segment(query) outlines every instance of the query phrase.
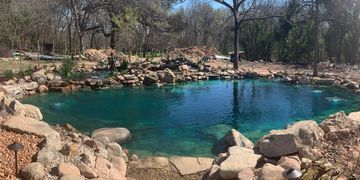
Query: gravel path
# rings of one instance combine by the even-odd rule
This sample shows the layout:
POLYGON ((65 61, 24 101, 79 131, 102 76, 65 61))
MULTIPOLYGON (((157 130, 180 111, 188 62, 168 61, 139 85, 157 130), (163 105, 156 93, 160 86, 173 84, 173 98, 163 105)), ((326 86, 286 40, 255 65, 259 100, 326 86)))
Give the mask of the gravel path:
POLYGON ((22 169, 25 165, 30 163, 32 161, 32 157, 40 150, 37 146, 41 141, 43 139, 35 135, 19 134, 2 129, 0 129, 0 179, 14 179, 15 173, 15 165, 14 152, 10 151, 7 147, 14 142, 19 142, 24 145, 24 149, 18 152, 18 159, 19 169, 22 169))

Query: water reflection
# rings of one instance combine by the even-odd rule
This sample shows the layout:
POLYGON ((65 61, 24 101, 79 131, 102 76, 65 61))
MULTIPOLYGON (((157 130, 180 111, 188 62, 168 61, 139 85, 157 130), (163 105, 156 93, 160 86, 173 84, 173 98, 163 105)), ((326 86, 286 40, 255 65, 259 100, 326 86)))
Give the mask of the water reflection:
POLYGON ((50 93, 46 95, 35 96, 25 99, 23 103, 29 103, 39 106, 43 113, 46 121, 52 124, 62 124, 67 122, 73 125, 79 130, 91 132, 95 129, 105 127, 127 127, 132 133, 134 140, 123 146, 136 154, 163 155, 190 155, 211 156, 211 148, 220 138, 232 128, 237 129, 251 140, 255 141, 270 130, 282 128, 287 124, 297 120, 322 117, 340 110, 351 111, 360 109, 360 97, 344 90, 340 89, 305 86, 292 86, 270 81, 254 80, 240 80, 238 81, 208 81, 200 83, 192 83, 180 85, 166 86, 159 88, 152 88, 146 87, 109 89, 101 91, 87 91, 64 94, 56 94, 50 93), (328 97, 337 97, 346 101, 336 101, 336 105, 326 99, 328 97), (63 104, 59 108, 56 102, 63 104), (323 93, 313 93, 319 90, 323 93))

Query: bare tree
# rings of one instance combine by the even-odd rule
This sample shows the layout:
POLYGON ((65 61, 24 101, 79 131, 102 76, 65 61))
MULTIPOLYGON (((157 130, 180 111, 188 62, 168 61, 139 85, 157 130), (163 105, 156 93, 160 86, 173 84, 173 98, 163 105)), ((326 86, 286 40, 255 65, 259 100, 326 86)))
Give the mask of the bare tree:
POLYGON ((234 57, 233 61, 234 65, 234 69, 238 69, 239 68, 238 61, 239 61, 238 56, 239 34, 239 32, 240 26, 242 22, 255 20, 264 19, 272 17, 276 17, 276 16, 269 12, 265 11, 265 9, 271 10, 271 5, 275 2, 272 0, 232 0, 232 3, 228 2, 231 0, 226 1, 224 0, 213 0, 223 5, 228 8, 231 12, 234 22, 234 34, 233 38, 234 42, 233 41, 234 51, 234 57), (259 9, 262 9, 261 14, 259 10, 259 9))

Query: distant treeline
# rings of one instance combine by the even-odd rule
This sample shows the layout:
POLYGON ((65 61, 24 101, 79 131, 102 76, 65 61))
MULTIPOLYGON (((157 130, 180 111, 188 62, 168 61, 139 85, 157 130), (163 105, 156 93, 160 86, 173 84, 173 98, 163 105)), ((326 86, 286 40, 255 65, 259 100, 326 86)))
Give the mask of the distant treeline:
MULTIPOLYGON (((43 51, 44 44, 51 44, 56 53, 78 53, 87 48, 115 48, 127 53, 162 51, 177 47, 184 47, 196 45, 203 45, 215 47, 221 52, 225 54, 233 50, 234 25, 231 13, 228 8, 221 6, 215 6, 208 0, 192 0, 180 9, 181 0, 26 0, 1 0, 0 5, 0 47, 10 49, 20 49, 36 51, 43 51)), ((314 62, 315 46, 315 7, 307 0, 267 0, 273 2, 263 6, 257 6, 254 12, 260 14, 271 9, 276 16, 268 16, 265 18, 240 22, 239 30, 239 49, 246 52, 246 59, 253 60, 279 61, 290 63, 310 63, 314 62)), ((319 14, 320 30, 319 35, 320 57, 321 61, 331 60, 331 62, 356 64, 360 61, 359 57, 360 23, 360 0, 313 0, 319 3, 319 14)), ((256 0, 245 0, 244 9, 256 0)))

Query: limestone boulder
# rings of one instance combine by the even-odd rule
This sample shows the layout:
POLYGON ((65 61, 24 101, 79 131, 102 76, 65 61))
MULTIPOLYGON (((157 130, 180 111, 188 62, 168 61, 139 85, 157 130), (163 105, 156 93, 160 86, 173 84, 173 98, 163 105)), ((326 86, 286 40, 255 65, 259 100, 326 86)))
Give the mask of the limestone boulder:
POLYGON ((126 164, 123 158, 119 157, 113 157, 111 160, 112 165, 112 169, 110 171, 110 179, 125 179, 127 168, 126 164))
POLYGON ((35 72, 31 75, 31 79, 39 84, 46 84, 47 79, 47 75, 45 74, 47 74, 46 70, 43 69, 35 72))
POLYGON ((36 162, 34 162, 27 165, 21 170, 21 174, 24 178, 26 180, 40 180, 44 179, 45 175, 45 170, 44 166, 40 163, 36 162))
POLYGON ((45 85, 39 85, 38 90, 40 93, 45 93, 49 91, 49 88, 45 85))
POLYGON ((253 150, 246 148, 238 146, 234 146, 229 148, 228 152, 228 156, 226 160, 221 163, 220 168, 220 174, 222 178, 227 179, 233 179, 238 177, 239 172, 247 168, 255 168, 258 162, 261 157, 261 155, 255 154, 253 150))
POLYGON ((246 168, 239 172, 238 176, 238 180, 253 180, 255 175, 254 174, 253 170, 250 168, 246 168))
POLYGON ((323 138, 324 134, 323 130, 319 127, 315 121, 300 121, 291 126, 285 130, 275 130, 270 132, 270 133, 259 140, 256 147, 263 156, 268 157, 278 157, 285 156, 291 154, 298 153, 300 148, 304 146, 309 146, 311 147, 316 145, 323 138))
POLYGON ((325 134, 325 139, 333 141, 347 138, 351 135, 352 131, 356 131, 357 127, 359 127, 359 123, 356 118, 357 114, 358 113, 354 113, 348 116, 343 112, 339 112, 330 116, 320 124, 320 127, 324 130, 325 134))
POLYGON ((103 158, 99 158, 99 156, 96 160, 95 167, 95 169, 94 169, 97 174, 99 178, 108 179, 110 174, 110 171, 112 167, 112 164, 107 160, 103 158))
POLYGON ((123 152, 122 148, 119 144, 115 142, 110 142, 112 143, 107 144, 106 149, 107 149, 109 158, 111 158, 115 156, 116 157, 121 157, 127 161, 128 160, 127 155, 123 152))
POLYGON ((33 134, 45 137, 45 144, 44 146, 50 149, 59 150, 61 149, 61 141, 59 133, 52 128, 46 123, 32 118, 26 117, 16 116, 12 116, 3 123, 3 126, 9 129, 19 133, 33 134))
POLYGON ((267 163, 261 168, 260 173, 260 179, 263 180, 285 180, 284 176, 283 175, 284 171, 286 170, 282 168, 283 167, 273 165, 269 163, 267 163))
POLYGON ((19 84, 23 90, 29 91, 33 91, 37 90, 38 86, 38 83, 36 82, 31 82, 27 83, 21 83, 19 84))
POLYGON ((150 74, 149 74, 144 77, 144 79, 143 84, 148 86, 151 85, 152 85, 158 82, 159 79, 158 76, 154 73, 150 74))
POLYGON ((351 113, 347 116, 348 118, 349 119, 355 122, 355 123, 359 123, 360 125, 360 111, 358 112, 353 112, 351 113))
POLYGON ((80 162, 77 166, 77 167, 79 170, 81 174, 82 175, 86 178, 90 179, 95 178, 98 176, 96 172, 91 168, 84 163, 82 162, 80 162))
POLYGON ((98 139, 104 137, 108 137, 111 143, 112 142, 116 142, 120 144, 121 144, 131 139, 131 135, 129 130, 125 128, 103 128, 95 130, 92 134, 92 138, 94 139, 98 139))
POLYGON ((193 174, 204 171, 211 168, 211 167, 213 163, 214 159, 210 158, 196 157, 172 157, 169 159, 172 164, 178 169, 181 174, 182 175, 186 175, 193 174))
POLYGON ((314 84, 319 85, 330 86, 335 84, 335 80, 331 78, 327 78, 313 77, 311 80, 314 84))
POLYGON ((58 174, 59 176, 70 175, 79 176, 81 175, 79 169, 74 165, 70 163, 60 163, 58 166, 58 174))
POLYGON ((56 159, 57 155, 58 154, 54 151, 50 149, 46 148, 42 148, 37 154, 36 157, 36 161, 47 167, 47 166, 51 165, 52 162, 56 159))
POLYGON ((170 83, 175 83, 176 81, 176 77, 174 73, 169 69, 165 69, 164 72, 163 82, 170 83))
POLYGON ((39 120, 42 120, 43 118, 43 116, 39 108, 35 106, 28 104, 23 104, 17 100, 16 101, 15 99, 10 102, 9 107, 14 112, 12 113, 16 116, 22 116, 32 118, 39 120))
POLYGON ((33 105, 28 104, 24 104, 22 111, 23 110, 25 114, 25 117, 28 117, 40 120, 43 120, 43 116, 39 108, 33 105))
POLYGON ((243 135, 241 133, 234 129, 231 129, 219 142, 215 144, 213 151, 217 154, 224 152, 227 152, 228 148, 234 146, 238 146, 247 148, 252 149, 254 146, 254 144, 248 139, 243 135))
POLYGON ((0 87, 4 90, 5 90, 6 95, 10 98, 13 98, 20 99, 24 97, 24 92, 22 88, 20 87, 22 86, 16 85, 6 85, 8 86, 4 86, 0 87))
POLYGON ((299 158, 295 156, 284 156, 276 163, 278 163, 277 165, 285 169, 292 169, 301 170, 301 162, 299 158))

